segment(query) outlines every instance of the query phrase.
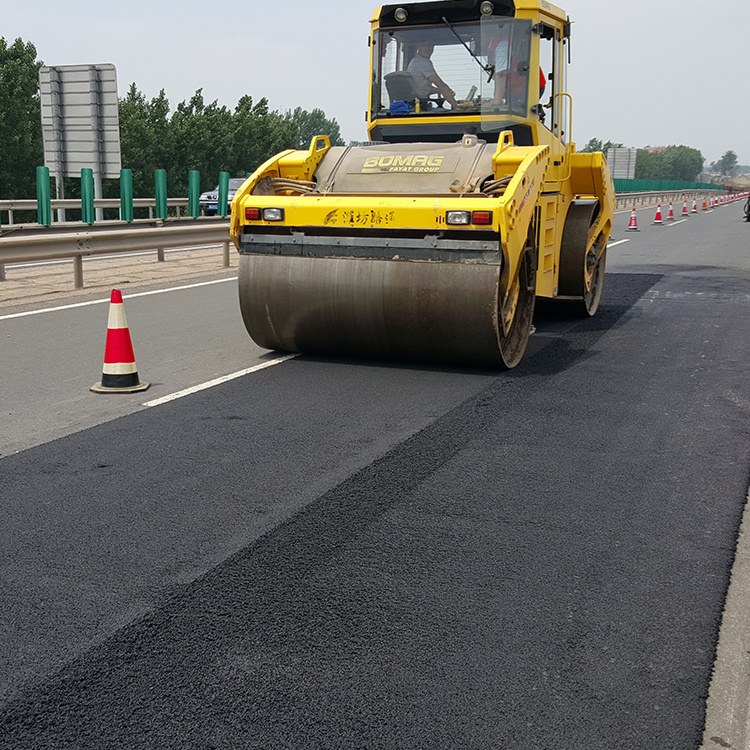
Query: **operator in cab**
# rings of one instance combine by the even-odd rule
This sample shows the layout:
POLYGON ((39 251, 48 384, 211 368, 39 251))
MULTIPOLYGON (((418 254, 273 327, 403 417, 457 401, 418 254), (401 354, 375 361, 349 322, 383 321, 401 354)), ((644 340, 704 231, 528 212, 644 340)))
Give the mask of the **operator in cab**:
POLYGON ((421 42, 417 47, 416 54, 409 63, 407 70, 413 77, 414 85, 420 99, 427 99, 433 94, 440 94, 454 108, 458 106, 452 89, 439 77, 431 60, 435 45, 428 42, 421 42))

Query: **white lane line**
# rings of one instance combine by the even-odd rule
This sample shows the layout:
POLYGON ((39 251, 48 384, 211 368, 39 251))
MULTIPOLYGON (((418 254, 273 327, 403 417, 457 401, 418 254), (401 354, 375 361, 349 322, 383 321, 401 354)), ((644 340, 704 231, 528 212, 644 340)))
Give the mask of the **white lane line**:
MULTIPOLYGON (((10 319, 51 312, 60 311, 110 302, 110 297, 105 298, 55 307, 29 311, 19 313, 4 315, 0 315, 0 321, 10 319)), ((125 299, 130 299, 138 297, 148 296, 170 292, 195 288, 232 281, 237 281, 238 277, 230 277, 228 278, 220 279, 204 282, 154 290, 138 293, 124 295, 125 299)))
POLYGON ((687 221, 687 219, 680 219, 682 220, 675 221, 672 223, 667 226, 675 226, 682 223, 687 221))
POLYGON ((299 356, 298 354, 288 354, 273 360, 267 361, 254 366, 183 390, 178 392, 143 403, 142 405, 146 407, 151 407, 161 405, 188 395, 210 388, 251 373, 259 371, 299 356))
POLYGON ((630 241, 630 238, 626 238, 618 241, 612 242, 607 243, 607 248, 610 248, 627 242, 630 241))

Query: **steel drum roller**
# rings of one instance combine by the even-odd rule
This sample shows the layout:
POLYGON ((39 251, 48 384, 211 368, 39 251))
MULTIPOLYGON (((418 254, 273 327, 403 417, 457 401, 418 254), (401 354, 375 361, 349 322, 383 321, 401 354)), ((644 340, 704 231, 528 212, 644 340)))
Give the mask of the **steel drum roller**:
POLYGON ((253 340, 262 347, 287 351, 454 363, 463 365, 502 366, 498 335, 498 300, 501 268, 499 264, 428 262, 242 254, 240 258, 239 283, 240 304, 244 323, 253 340))

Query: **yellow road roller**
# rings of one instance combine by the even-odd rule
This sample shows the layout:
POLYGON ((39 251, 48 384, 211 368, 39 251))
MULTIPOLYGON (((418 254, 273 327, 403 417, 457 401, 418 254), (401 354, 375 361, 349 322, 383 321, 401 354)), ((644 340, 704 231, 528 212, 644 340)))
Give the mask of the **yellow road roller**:
POLYGON ((536 297, 564 300, 585 315, 594 315, 602 294, 607 244, 614 215, 614 187, 602 153, 577 153, 571 139, 572 99, 565 86, 571 23, 563 10, 543 0, 446 0, 381 6, 370 21, 370 98, 366 117, 369 141, 347 147, 332 146, 326 134, 314 137, 307 150, 286 150, 263 163, 235 194, 231 209, 231 236, 240 254, 239 289, 241 311, 249 335, 267 349, 512 369, 523 357, 531 331, 536 297))

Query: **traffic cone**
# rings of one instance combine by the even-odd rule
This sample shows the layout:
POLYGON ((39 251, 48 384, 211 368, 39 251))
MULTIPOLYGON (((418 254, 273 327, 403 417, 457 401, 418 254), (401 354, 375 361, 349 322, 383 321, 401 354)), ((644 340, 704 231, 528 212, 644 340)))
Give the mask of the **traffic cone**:
POLYGON ((694 198, 691 210, 691 213, 697 213, 698 211, 697 206, 697 202, 694 198))
POLYGON ((631 214, 628 227, 627 227, 626 231, 639 231, 637 224, 636 210, 633 207, 631 214))
POLYGON ((669 221, 674 221, 675 219, 673 210, 673 206, 672 202, 670 202, 668 211, 666 219, 669 221))
POLYGON ((139 381, 130 335, 126 320, 121 291, 112 289, 110 303, 103 369, 101 381, 89 389, 97 393, 130 393, 149 389, 150 383, 139 381))
POLYGON ((663 224, 662 218, 661 205, 662 204, 658 204, 656 212, 654 221, 652 222, 655 224, 663 224))
POLYGON ((688 206, 687 207, 687 202, 685 199, 684 204, 681 213, 681 217, 689 217, 688 206))
POLYGON ((702 210, 707 210, 707 200, 704 196, 704 198, 702 206, 702 210))

